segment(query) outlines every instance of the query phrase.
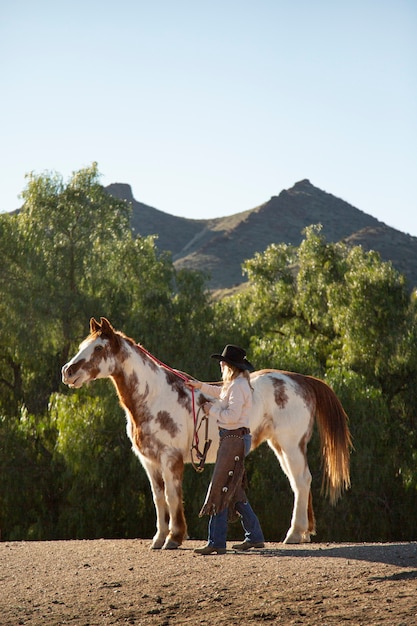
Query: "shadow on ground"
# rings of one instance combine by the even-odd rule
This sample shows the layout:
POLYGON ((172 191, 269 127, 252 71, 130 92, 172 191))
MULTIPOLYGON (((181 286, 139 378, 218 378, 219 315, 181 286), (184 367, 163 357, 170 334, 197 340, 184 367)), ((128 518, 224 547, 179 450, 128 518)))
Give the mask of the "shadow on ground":
MULTIPOLYGON (((316 547, 312 544, 307 548, 300 546, 286 546, 282 548, 276 548, 270 549, 266 548, 259 551, 264 557, 295 558, 315 558, 319 557, 332 558, 338 558, 388 564, 406 567, 417 567, 417 542, 410 543, 386 544, 347 545, 321 544, 316 547)), ((410 577, 410 571, 407 576, 410 577)), ((417 577, 417 573, 413 576, 417 577)))

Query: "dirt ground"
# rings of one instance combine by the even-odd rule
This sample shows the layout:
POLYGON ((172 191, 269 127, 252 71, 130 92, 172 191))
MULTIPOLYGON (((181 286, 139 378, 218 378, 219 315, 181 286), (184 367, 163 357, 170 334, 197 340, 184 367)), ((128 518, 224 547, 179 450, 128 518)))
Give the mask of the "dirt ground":
POLYGON ((192 550, 205 542, 188 541, 177 551, 150 551, 150 540, 97 540, 92 541, 22 542, 0 542, 0 626, 37 625, 47 626, 54 625, 96 626, 118 624, 170 626, 177 625, 222 625, 295 624, 327 626, 332 624, 409 626, 417 624, 417 543, 363 544, 308 544, 297 546, 267 543, 264 549, 245 553, 234 552, 229 543, 226 555, 198 556, 192 550))

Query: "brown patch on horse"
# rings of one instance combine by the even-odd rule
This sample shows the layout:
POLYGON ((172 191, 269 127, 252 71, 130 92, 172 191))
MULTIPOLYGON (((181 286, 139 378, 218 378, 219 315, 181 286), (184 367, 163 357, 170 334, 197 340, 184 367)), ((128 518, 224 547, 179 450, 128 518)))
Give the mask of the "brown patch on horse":
POLYGON ((160 463, 161 455, 165 448, 165 446, 153 433, 150 428, 149 422, 147 422, 141 430, 140 445, 141 443, 141 450, 146 457, 160 463))
POLYGON ((147 384, 143 393, 139 393, 139 381, 135 372, 133 372, 127 377, 121 372, 117 372, 111 377, 114 383, 118 394, 121 405, 128 410, 134 421, 137 425, 152 418, 147 405, 147 400, 149 393, 149 387, 147 384))
POLYGON ((255 429, 255 431, 251 432, 252 438, 251 447, 254 449, 258 447, 263 441, 265 438, 263 435, 263 431, 262 427, 258 427, 260 428, 255 429))
MULTIPOLYGON (((252 433, 252 442, 251 449, 257 448, 260 444, 266 440, 271 438, 274 431, 271 427, 271 423, 269 418, 265 415, 261 423, 252 433)), ((281 449, 278 443, 274 442, 278 449, 281 450, 281 449)))
POLYGON ((171 456, 168 465, 176 481, 181 481, 184 469, 184 463, 183 458, 181 454, 176 454, 171 456))
POLYGON ((159 411, 156 418, 155 417, 155 422, 159 423, 162 429, 166 430, 170 435, 173 438, 178 434, 179 430, 178 426, 167 411, 159 411))
POLYGON ((197 403, 199 407, 200 407, 207 402, 209 402, 213 400, 213 398, 211 397, 205 396, 204 394, 200 393, 197 398, 197 403))
POLYGON ((150 367, 150 369, 154 372, 158 370, 158 366, 155 360, 152 358, 145 352, 143 347, 132 340, 131 340, 133 344, 133 347, 137 353, 141 356, 143 363, 150 367))
POLYGON ((287 396, 285 381, 280 379, 274 378, 272 381, 275 402, 279 408, 284 409, 288 401, 288 394, 287 396))
POLYGON ((82 366, 82 369, 88 373, 91 379, 96 379, 100 372, 100 364, 104 357, 104 351, 100 351, 92 356, 88 363, 82 366))
POLYGON ((110 347, 110 350, 106 349, 104 351, 103 358, 107 358, 109 356, 117 355, 119 361, 122 363, 131 356, 130 348, 137 349, 138 346, 135 341, 122 332, 115 330, 108 320, 102 317, 100 325, 93 317, 90 321, 90 329, 91 333, 90 337, 93 339, 100 337, 107 341, 110 347))
POLYGON ((275 437, 273 437, 270 441, 273 448, 278 454, 280 454, 282 453, 282 449, 280 445, 275 437))
POLYGON ((96 369, 102 360, 106 361, 117 356, 117 360, 122 363, 130 357, 130 353, 129 346, 133 347, 135 345, 132 339, 131 339, 119 331, 115 331, 109 322, 105 321, 106 323, 96 326, 97 322, 89 325, 92 331, 86 341, 93 341, 98 338, 102 339, 107 343, 101 346, 97 346, 94 350, 90 360, 89 367, 84 369, 90 372, 94 379, 98 373, 96 369))
POLYGON ((165 485, 161 472, 158 470, 153 472, 154 478, 155 481, 158 487, 161 492, 164 492, 165 486, 165 485))
POLYGON ((163 447, 161 443, 156 439, 150 427, 150 422, 155 419, 147 404, 147 400, 149 393, 149 386, 146 385, 144 393, 139 393, 138 388, 138 382, 136 374, 133 372, 126 380, 122 374, 117 374, 111 377, 114 383, 122 406, 126 411, 131 424, 133 442, 139 452, 151 459, 157 460, 163 447))
POLYGON ((316 392, 312 385, 311 381, 316 379, 312 377, 296 373, 290 372, 285 372, 286 376, 296 383, 294 390, 295 394, 301 397, 304 401, 307 407, 313 413, 315 413, 316 405, 316 392))
POLYGON ((184 407, 188 411, 192 410, 190 395, 189 391, 186 387, 183 380, 174 372, 166 369, 164 371, 166 378, 168 384, 177 395, 177 401, 179 405, 184 407))
POLYGON ((307 453, 307 448, 309 441, 310 441, 314 426, 314 414, 315 413, 311 412, 310 417, 310 421, 306 432, 301 439, 299 443, 299 447, 305 459, 306 468, 308 466, 307 453))
POLYGON ((72 376, 77 373, 78 370, 82 368, 82 367, 85 362, 85 358, 81 359, 77 362, 71 365, 68 369, 68 375, 70 375, 72 376))
POLYGON ((118 351, 118 357, 120 362, 122 363, 126 360, 131 356, 131 353, 126 345, 122 344, 121 344, 118 351))

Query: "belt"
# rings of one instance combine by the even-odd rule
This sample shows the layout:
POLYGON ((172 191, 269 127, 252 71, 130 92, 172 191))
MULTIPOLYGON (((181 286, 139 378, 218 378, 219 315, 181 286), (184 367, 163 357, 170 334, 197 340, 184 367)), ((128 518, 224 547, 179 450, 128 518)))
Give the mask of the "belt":
POLYGON ((234 429, 229 429, 221 428, 221 430, 226 430, 228 433, 236 435, 241 435, 241 436, 245 435, 250 434, 250 429, 245 427, 240 427, 242 428, 234 429))

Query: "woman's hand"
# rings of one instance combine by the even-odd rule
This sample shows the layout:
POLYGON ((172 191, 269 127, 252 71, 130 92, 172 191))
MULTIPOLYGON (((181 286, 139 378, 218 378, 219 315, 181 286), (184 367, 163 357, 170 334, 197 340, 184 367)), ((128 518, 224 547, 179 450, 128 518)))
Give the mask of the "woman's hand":
POLYGON ((206 402, 202 405, 203 411, 206 414, 204 415, 208 415, 213 404, 212 402, 206 402))
MULTIPOLYGON (((184 384, 190 389, 201 389, 203 383, 201 381, 193 380, 189 380, 184 384)), ((213 404, 213 402, 205 402, 205 403, 201 405, 203 411, 205 415, 208 415, 213 404)))

